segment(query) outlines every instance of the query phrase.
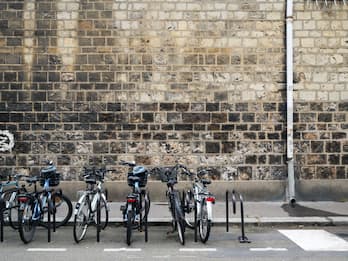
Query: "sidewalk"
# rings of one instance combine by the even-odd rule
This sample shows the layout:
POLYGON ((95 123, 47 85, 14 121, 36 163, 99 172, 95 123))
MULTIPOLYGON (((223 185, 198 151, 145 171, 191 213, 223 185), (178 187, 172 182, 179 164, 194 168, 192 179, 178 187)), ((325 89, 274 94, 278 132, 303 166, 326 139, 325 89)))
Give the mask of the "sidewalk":
MULTIPOLYGON (((298 202, 294 208, 290 207, 286 202, 244 202, 244 209, 245 223, 255 225, 316 225, 348 225, 348 202, 319 201, 321 202, 298 202)), ((149 217, 149 223, 158 225, 170 222, 171 218, 167 203, 165 202, 151 202, 151 207, 149 217)), ((225 203, 221 202, 217 202, 213 207, 213 218, 214 224, 224 225, 226 221, 226 210, 225 203)), ((125 203, 117 202, 110 202, 110 209, 109 220, 113 223, 118 223, 122 221, 120 206, 125 203)), ((236 224, 240 224, 240 203, 237 202, 236 214, 233 214, 232 203, 229 204, 229 220, 231 225, 236 224)))

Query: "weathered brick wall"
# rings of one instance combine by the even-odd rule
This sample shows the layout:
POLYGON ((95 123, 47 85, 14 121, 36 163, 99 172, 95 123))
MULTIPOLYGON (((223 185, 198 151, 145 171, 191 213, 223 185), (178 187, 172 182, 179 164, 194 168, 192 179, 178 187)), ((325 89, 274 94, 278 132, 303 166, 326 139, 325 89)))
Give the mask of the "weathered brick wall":
POLYGON ((322 9, 313 4, 307 5, 305 1, 296 1, 294 21, 295 67, 296 80, 294 96, 296 101, 295 116, 295 146, 297 173, 301 178, 308 179, 317 178, 321 179, 332 178, 342 179, 347 178, 348 168, 348 144, 347 140, 348 124, 348 7, 341 4, 335 6, 332 1, 327 8, 322 1, 322 9))
MULTIPOLYGON (((209 166, 214 168, 213 178, 225 180, 238 179, 283 179, 287 177, 286 159, 285 39, 285 1, 271 0, 232 1, 158 0, 21 0, 0 1, 0 71, 1 93, 0 112, 1 130, 10 130, 15 136, 15 146, 12 152, 0 154, 0 166, 3 171, 30 168, 34 172, 45 158, 54 159, 66 179, 77 180, 83 165, 104 163, 115 167, 120 159, 130 159, 149 166, 174 164, 178 160, 194 168, 209 166)), ((324 12, 312 6, 305 6, 298 0, 295 13, 296 111, 296 172, 303 178, 346 177, 347 151, 347 82, 347 7, 334 8, 324 12), (329 23, 330 31, 323 28, 325 21, 329 23), (323 62, 322 56, 327 57, 327 63, 323 62), (328 170, 332 175, 322 174, 328 170)))

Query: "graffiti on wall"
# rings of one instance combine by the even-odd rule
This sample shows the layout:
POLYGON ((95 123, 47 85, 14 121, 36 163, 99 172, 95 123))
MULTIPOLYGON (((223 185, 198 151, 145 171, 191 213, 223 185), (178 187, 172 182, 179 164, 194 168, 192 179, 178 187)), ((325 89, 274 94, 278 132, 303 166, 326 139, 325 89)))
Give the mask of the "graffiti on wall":
POLYGON ((13 147, 14 147, 14 138, 13 134, 12 134, 8 131, 7 130, 3 131, 0 130, 0 152, 4 152, 9 151, 11 152, 13 147))

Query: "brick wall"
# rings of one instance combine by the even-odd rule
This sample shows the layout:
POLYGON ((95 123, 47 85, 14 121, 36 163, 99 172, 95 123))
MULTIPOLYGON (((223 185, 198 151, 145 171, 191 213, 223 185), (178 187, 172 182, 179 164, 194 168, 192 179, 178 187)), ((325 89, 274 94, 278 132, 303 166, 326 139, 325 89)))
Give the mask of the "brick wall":
POLYGON ((295 70, 296 81, 294 95, 296 103, 295 114, 295 123, 296 172, 302 179, 311 179, 315 178, 322 179, 342 179, 347 178, 348 168, 348 144, 347 140, 348 126, 348 19, 348 7, 341 4, 336 7, 331 1, 330 6, 326 7, 322 4, 322 9, 313 4, 309 5, 301 1, 296 1, 294 22, 295 70))
MULTIPOLYGON (((120 159, 134 160, 147 166, 172 165, 178 160, 194 169, 204 166, 213 167, 213 179, 232 180, 285 179, 287 175, 286 158, 285 39, 285 1, 271 0, 234 1, 156 0, 36 0, 16 1, 0 1, 0 111, 1 130, 10 130, 15 136, 15 146, 12 152, 0 154, 0 167, 3 172, 28 169, 35 173, 46 157, 54 160, 67 180, 78 180, 83 165, 104 163, 115 167, 120 159)), ((347 7, 334 7, 323 10, 298 0, 295 5, 295 133, 296 173, 301 178, 347 178, 347 91, 348 87, 347 68, 348 59, 347 52, 347 7)), ((110 175, 111 179, 124 178, 118 175, 110 175)))

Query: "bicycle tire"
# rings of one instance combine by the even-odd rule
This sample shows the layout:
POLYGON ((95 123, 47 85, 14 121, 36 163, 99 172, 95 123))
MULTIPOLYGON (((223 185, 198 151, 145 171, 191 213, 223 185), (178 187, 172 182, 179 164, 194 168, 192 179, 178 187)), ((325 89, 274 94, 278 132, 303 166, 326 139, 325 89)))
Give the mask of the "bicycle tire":
POLYGON ((176 193, 176 197, 174 198, 175 206, 175 214, 176 228, 177 226, 179 240, 182 245, 185 245, 185 220, 181 205, 180 198, 179 200, 178 195, 180 194, 176 193))
POLYGON ((17 194, 23 193, 27 193, 25 189, 21 189, 14 188, 7 190, 3 193, 1 197, 5 200, 7 206, 7 210, 8 211, 4 212, 3 218, 4 216, 4 223, 7 219, 9 225, 15 230, 17 230, 19 225, 18 224, 18 209, 19 205, 17 201, 17 194), (12 194, 15 193, 15 195, 12 194))
POLYGON ((207 203, 205 198, 203 198, 201 202, 201 207, 199 221, 199 231, 200 239, 202 243, 206 243, 209 237, 211 228, 211 220, 208 219, 207 203))
POLYGON ((101 225, 100 227, 103 231, 107 227, 109 219, 109 213, 108 204, 106 200, 102 197, 101 196, 100 208, 101 214, 100 219, 100 223, 101 225))
POLYGON ((101 201, 100 196, 97 200, 96 207, 96 216, 97 214, 96 222, 97 238, 97 242, 100 242, 100 238, 101 224, 101 201))
MULTIPOLYGON (((54 209, 57 219, 56 224, 56 228, 58 228, 67 224, 71 218, 73 209, 72 204, 69 198, 63 194, 61 193, 54 193, 53 195, 52 193, 52 198, 55 202, 55 209, 54 209)), ((41 225, 46 228, 48 227, 45 223, 41 222, 40 225, 41 225)))
POLYGON ((48 242, 51 242, 51 215, 53 212, 53 205, 52 200, 49 196, 47 199, 47 226, 48 238, 48 242))
POLYGON ((169 201, 169 207, 172 217, 171 224, 173 233, 177 228, 176 217, 175 209, 175 205, 174 200, 172 195, 169 201))
POLYGON ((191 229, 194 229, 195 225, 194 220, 195 218, 194 213, 194 199, 193 194, 190 189, 188 192, 183 191, 183 206, 185 217, 185 222, 187 226, 191 229))
POLYGON ((82 240, 83 240, 86 234, 88 226, 88 219, 89 221, 90 212, 88 198, 87 196, 84 201, 81 203, 77 209, 75 209, 74 222, 73 233, 75 242, 78 243, 82 240))
POLYGON ((131 210, 130 209, 127 213, 127 229, 126 242, 128 246, 131 244, 132 227, 133 211, 131 210))
POLYGON ((144 222, 145 238, 145 242, 148 242, 148 215, 150 206, 150 202, 149 197, 148 198, 146 193, 145 198, 145 211, 144 222))
POLYGON ((36 230, 37 222, 32 219, 34 210, 34 203, 31 199, 30 201, 26 203, 25 202, 23 207, 19 210, 19 218, 18 216, 19 224, 19 228, 18 228, 21 240, 26 244, 30 243, 33 240, 34 236, 36 230))

